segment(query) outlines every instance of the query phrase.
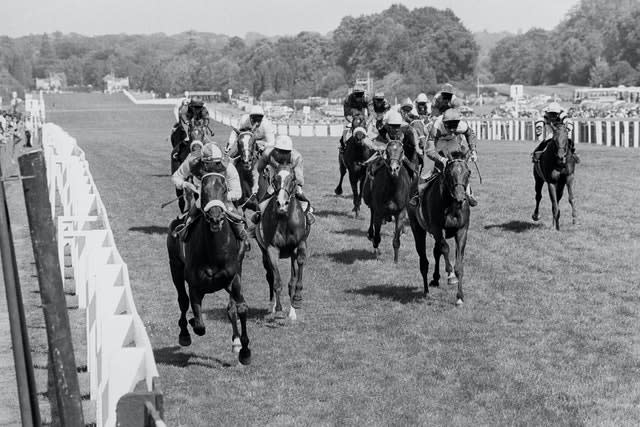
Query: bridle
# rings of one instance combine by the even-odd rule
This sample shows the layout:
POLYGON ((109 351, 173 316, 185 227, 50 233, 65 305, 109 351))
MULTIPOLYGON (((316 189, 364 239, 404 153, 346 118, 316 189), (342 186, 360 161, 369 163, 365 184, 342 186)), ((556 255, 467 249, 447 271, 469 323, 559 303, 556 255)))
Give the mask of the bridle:
POLYGON ((468 164, 468 159, 460 159, 456 158, 448 161, 442 173, 443 177, 443 182, 449 193, 449 196, 453 196, 453 193, 456 187, 462 187, 463 191, 466 191, 466 184, 458 182, 453 183, 453 188, 448 184, 449 180, 447 180, 447 170, 450 170, 455 164, 459 163, 464 164, 467 169, 469 169, 468 164))
MULTIPOLYGON (((210 225, 217 226, 221 226, 225 219, 225 215, 223 215, 219 218, 217 220, 210 215, 209 214, 212 208, 219 207, 223 212, 227 212, 227 208, 224 202, 220 199, 214 199, 208 201, 206 205, 200 208, 206 220, 210 225)), ((205 179, 211 177, 218 177, 222 178, 222 184, 226 190, 226 178, 223 174, 216 172, 210 172, 205 174, 200 178, 201 184, 201 194, 204 189, 205 185, 205 179)), ((202 199, 202 193, 201 196, 202 199)))

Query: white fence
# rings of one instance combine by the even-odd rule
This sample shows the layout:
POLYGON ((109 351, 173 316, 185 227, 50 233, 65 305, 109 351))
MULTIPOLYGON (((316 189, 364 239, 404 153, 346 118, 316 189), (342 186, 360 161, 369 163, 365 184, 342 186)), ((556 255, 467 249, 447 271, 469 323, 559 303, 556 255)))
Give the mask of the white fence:
POLYGON ((117 250, 105 208, 91 174, 83 151, 77 145, 76 140, 56 125, 47 122, 43 127, 43 148, 46 160, 49 190, 53 217, 57 224, 59 254, 61 269, 64 278, 64 247, 69 245, 79 308, 86 310, 87 363, 90 380, 90 398, 96 402, 98 426, 116 426, 116 406, 120 397, 134 390, 139 382, 145 381, 149 392, 153 391, 154 378, 159 377, 151 345, 143 323, 137 312, 132 295, 127 266, 117 250), (64 213, 56 218, 55 213, 56 193, 64 213))

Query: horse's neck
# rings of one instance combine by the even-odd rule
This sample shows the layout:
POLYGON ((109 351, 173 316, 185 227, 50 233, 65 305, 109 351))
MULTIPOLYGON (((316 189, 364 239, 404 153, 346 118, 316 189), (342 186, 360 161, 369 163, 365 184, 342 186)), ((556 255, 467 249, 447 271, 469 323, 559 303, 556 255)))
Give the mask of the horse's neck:
MULTIPOLYGON (((189 246, 192 254, 196 253, 199 254, 198 259, 200 264, 209 265, 216 265, 222 262, 225 262, 228 257, 226 255, 237 251, 235 239, 229 239, 230 227, 227 221, 224 222, 220 231, 216 232, 211 231, 207 222, 204 218, 199 218, 198 222, 193 225, 194 229, 190 233, 191 238, 184 244, 189 246), (223 250, 228 243, 228 251, 223 250)), ((196 259, 193 255, 192 262, 196 259)))

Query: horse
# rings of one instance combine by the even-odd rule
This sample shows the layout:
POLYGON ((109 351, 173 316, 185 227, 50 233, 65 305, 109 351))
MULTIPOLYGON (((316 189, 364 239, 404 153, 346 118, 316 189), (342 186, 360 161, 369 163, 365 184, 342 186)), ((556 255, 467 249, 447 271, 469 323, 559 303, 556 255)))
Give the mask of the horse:
POLYGON ((278 259, 290 258, 291 266, 291 275, 288 287, 291 307, 288 316, 290 320, 297 320, 296 310, 301 308, 303 283, 303 271, 306 258, 307 244, 306 240, 310 232, 310 227, 300 201, 295 197, 297 181, 290 165, 279 166, 275 172, 272 184, 275 191, 273 196, 263 202, 263 207, 261 217, 255 231, 255 236, 262 253, 263 265, 266 271, 266 278, 269 285, 271 309, 271 314, 282 311, 281 299, 282 279, 277 265, 278 259))
MULTIPOLYGON (((354 136, 352 135, 344 144, 344 151, 339 151, 338 156, 339 169, 340 175, 339 182, 334 191, 337 196, 342 195, 343 192, 342 187, 343 179, 349 169, 349 166, 346 162, 345 155, 349 142, 354 136)), ((354 115, 352 120, 351 127, 352 132, 356 127, 367 127, 365 119, 360 115, 354 115)), ((351 173, 350 171, 349 176, 354 194, 354 211, 357 217, 356 204, 356 190, 354 186, 354 182, 351 177, 351 173)), ((359 176, 359 172, 355 174, 359 176)), ((359 202, 358 204, 358 211, 359 209, 359 202)), ((358 183, 357 179, 355 182, 358 183)))
POLYGON ((358 218, 361 202, 363 186, 366 175, 366 166, 362 164, 373 155, 374 151, 361 140, 352 135, 346 142, 343 155, 343 161, 348 171, 350 184, 351 184, 353 200, 353 211, 356 219, 358 218))
MULTIPOLYGON (((189 137, 185 142, 185 134, 184 129, 180 126, 176 126, 170 137, 172 145, 171 164, 171 174, 173 174, 187 157, 191 150, 190 143, 197 140, 204 143, 207 138, 207 131, 209 130, 208 134, 212 136, 214 134, 200 121, 196 121, 192 127, 190 127, 189 137)), ((184 213, 189 209, 185 199, 183 189, 176 189, 175 191, 179 206, 180 212, 184 213)))
POLYGON ((429 265, 426 254, 426 236, 427 232, 433 236, 435 241, 433 252, 435 262, 433 279, 430 285, 435 287, 439 285, 440 273, 440 256, 444 255, 446 270, 448 274, 448 283, 452 285, 458 284, 456 299, 457 306, 463 304, 464 297, 462 287, 464 270, 463 263, 470 217, 470 208, 466 194, 466 190, 471 172, 467 162, 467 156, 458 150, 448 154, 448 161, 443 172, 436 174, 422 193, 418 206, 414 208, 409 208, 408 213, 410 224, 419 258, 420 271, 423 279, 424 293, 428 296, 428 269, 429 265), (446 239, 455 238, 456 248, 455 268, 449 262, 449 246, 446 239))
POLYGON ((259 155, 258 145, 256 141, 254 133, 249 130, 245 130, 241 131, 234 128, 233 129, 236 134, 237 155, 233 160, 239 175, 242 191, 242 197, 238 202, 242 208, 246 206, 256 208, 255 202, 250 203, 250 197, 252 193, 252 189, 254 182, 253 169, 259 155))
POLYGON ((576 224, 577 215, 574 201, 573 188, 575 165, 576 161, 571 151, 569 141, 568 130, 564 124, 560 124, 554 128, 553 137, 548 143, 539 160, 534 165, 533 170, 533 174, 535 182, 535 194, 536 206, 531 218, 535 221, 539 221, 539 205, 542 197, 541 192, 543 186, 546 181, 552 206, 553 224, 558 231, 560 229, 559 225, 560 213, 559 204, 566 186, 570 205, 572 209, 572 224, 576 224))
POLYGON ((420 142, 422 142, 420 149, 424 150, 424 146, 428 135, 426 127, 423 121, 419 119, 414 119, 406 126, 404 134, 403 143, 406 158, 414 165, 415 170, 418 172, 423 163, 422 157, 416 149, 416 145, 420 146, 420 142), (417 139, 418 144, 415 143, 417 139))
POLYGON ((248 308, 242 293, 241 278, 244 253, 241 249, 241 243, 236 238, 226 217, 227 184, 224 174, 217 172, 208 172, 201 177, 201 205, 200 214, 190 226, 189 238, 184 243, 180 237, 175 235, 174 230, 181 221, 176 219, 171 223, 167 241, 170 268, 173 282, 178 294, 178 302, 181 313, 178 324, 180 328, 179 345, 190 346, 191 339, 187 326, 186 314, 190 302, 194 318, 189 321, 195 334, 201 336, 205 334, 205 327, 202 317, 201 306, 204 295, 224 289, 230 294, 229 303, 227 307, 227 314, 232 326, 232 350, 239 353, 240 364, 249 364, 251 359, 246 325, 248 308), (239 317, 242 333, 238 332, 237 321, 239 317), (190 288, 188 294, 185 285, 185 280, 190 288))
POLYGON ((363 199, 369 207, 371 212, 368 233, 368 238, 372 241, 376 258, 379 256, 380 230, 383 221, 395 216, 395 231, 393 240, 394 256, 394 262, 397 263, 400 244, 400 237, 403 231, 406 218, 406 209, 409 199, 411 183, 411 173, 404 154, 403 143, 398 140, 389 140, 385 150, 384 166, 377 169, 373 177, 368 177, 367 181, 372 180, 364 185, 363 192, 363 199))

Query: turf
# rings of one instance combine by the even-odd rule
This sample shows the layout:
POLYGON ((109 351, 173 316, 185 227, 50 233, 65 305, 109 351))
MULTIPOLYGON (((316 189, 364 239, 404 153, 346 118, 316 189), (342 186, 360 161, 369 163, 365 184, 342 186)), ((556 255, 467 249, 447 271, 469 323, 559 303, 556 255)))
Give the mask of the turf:
MULTIPOLYGON (((48 119, 69 131, 84 149, 110 218, 118 247, 129 268, 135 300, 153 344, 165 401, 165 419, 171 425, 640 425, 640 382, 639 285, 640 230, 637 218, 640 150, 581 145, 576 190, 579 224, 571 225, 569 204, 562 200, 561 232, 551 229, 550 204, 545 190, 541 208, 542 222, 532 223, 533 181, 529 156, 533 143, 481 142, 479 148, 483 186, 471 178, 480 205, 473 209, 465 262, 465 306, 455 307, 455 290, 444 283, 424 298, 411 233, 403 235, 399 264, 392 264, 391 225, 383 226, 382 260, 375 260, 366 233, 369 210, 363 209, 365 219, 353 219, 348 183, 343 197, 332 195, 337 181, 336 140, 328 138, 294 138, 294 144, 304 155, 306 191, 316 207, 317 219, 309 239, 310 254, 305 272, 302 310, 296 323, 267 318, 268 290, 256 245, 245 259, 243 283, 250 310, 249 333, 254 362, 248 367, 239 366, 230 348, 231 329, 225 316, 226 294, 205 297, 207 334, 185 349, 177 346, 179 310, 169 272, 165 243, 166 226, 178 211, 175 205, 161 210, 159 205, 173 197, 169 171, 167 136, 173 120, 171 108, 134 106, 118 95, 87 95, 73 98, 63 95, 48 97, 48 119)), ((214 131, 224 141, 229 129, 217 124, 214 131)), ((288 277, 287 263, 281 262, 281 271, 288 277)))

